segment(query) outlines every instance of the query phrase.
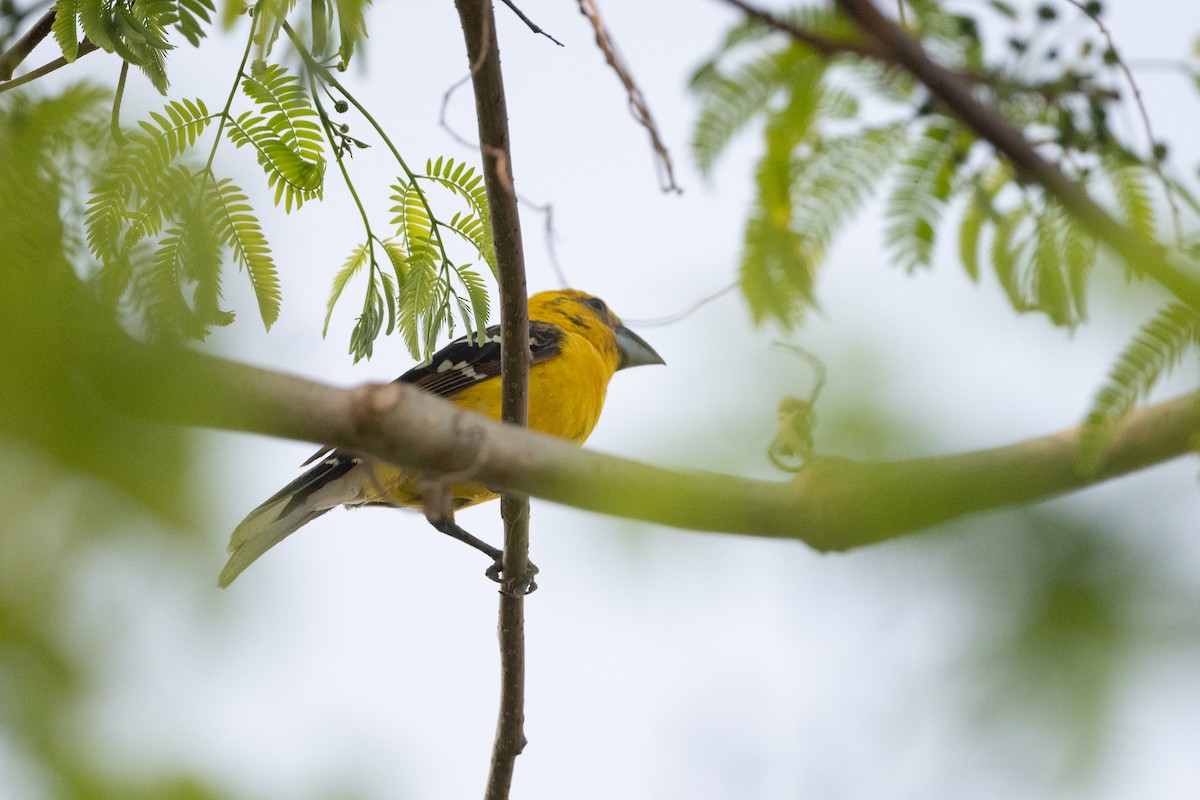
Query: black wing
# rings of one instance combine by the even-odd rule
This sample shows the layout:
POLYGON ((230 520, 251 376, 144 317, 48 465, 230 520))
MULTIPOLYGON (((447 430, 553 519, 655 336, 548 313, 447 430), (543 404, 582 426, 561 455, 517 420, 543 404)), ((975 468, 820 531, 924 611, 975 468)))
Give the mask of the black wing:
MULTIPOLYGON (((501 372, 500 327, 496 325, 486 328, 486 337, 481 344, 477 344, 474 336, 465 336, 453 341, 434 354, 429 364, 415 367, 397 378, 395 382, 408 383, 433 394, 449 398, 466 388, 487 379, 499 377, 501 372)), ((561 329, 549 322, 530 321, 531 365, 547 360, 558 354, 561 348, 561 329)), ((332 448, 324 448, 304 462, 305 466, 330 453, 332 448)), ((350 459, 349 455, 334 450, 334 455, 342 459, 350 459)))
MULTIPOLYGON (((499 377, 501 370, 500 341, 500 326, 490 326, 486 331, 486 338, 482 344, 476 344, 474 338, 463 337, 452 342, 433 355, 429 364, 413 368, 400 377, 397 382, 409 383, 438 396, 451 397, 461 390, 488 378, 499 377)), ((547 360, 560 352, 560 328, 549 323, 530 321, 531 364, 547 360)))

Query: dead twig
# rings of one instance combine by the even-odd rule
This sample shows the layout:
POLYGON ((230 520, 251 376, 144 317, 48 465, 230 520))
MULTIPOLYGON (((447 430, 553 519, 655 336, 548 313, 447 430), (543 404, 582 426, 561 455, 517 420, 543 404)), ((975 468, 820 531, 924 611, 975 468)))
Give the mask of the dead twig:
POLYGON ((506 6, 516 14, 530 29, 535 34, 541 34, 562 48, 564 44, 535 23, 526 15, 510 0, 502 0, 506 6))
POLYGON ((617 75, 626 91, 631 112, 635 119, 649 134, 655 155, 660 186, 664 192, 683 193, 676 182, 670 154, 663 142, 644 97, 616 48, 601 18, 594 0, 577 0, 581 13, 588 19, 593 28, 597 45, 603 53, 607 62, 617 75))

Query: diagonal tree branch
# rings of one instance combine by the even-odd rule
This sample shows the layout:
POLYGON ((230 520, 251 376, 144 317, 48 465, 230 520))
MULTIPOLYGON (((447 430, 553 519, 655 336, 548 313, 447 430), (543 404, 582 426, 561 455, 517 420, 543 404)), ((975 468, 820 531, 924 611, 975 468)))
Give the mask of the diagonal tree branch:
POLYGON ((56 14, 56 7, 53 7, 41 17, 31 27, 9 50, 0 55, 0 81, 6 81, 12 78, 13 73, 38 44, 51 33, 56 14))
MULTIPOLYGON (((1069 177, 1043 156, 1022 132, 975 96, 970 82, 961 75, 933 61, 918 42, 893 21, 884 15, 871 0, 837 0, 837 5, 853 18, 875 46, 864 50, 863 54, 907 70, 965 124, 1009 159, 1025 178, 1040 185, 1070 212, 1098 240, 1113 250, 1134 272, 1148 276, 1192 308, 1200 309, 1200 275, 1174 262, 1162 245, 1123 225, 1092 199, 1082 185, 1069 177)), ((724 0, 755 18, 803 43, 811 44, 806 33, 769 12, 751 6, 742 0, 724 0)))
MULTIPOLYGON (((515 190, 505 96, 492 0, 455 0, 465 37, 475 98, 484 178, 490 213, 501 300, 502 418, 506 423, 527 426, 530 355, 526 275, 517 199, 515 190)), ((516 758, 525 747, 524 714, 525 656, 524 639, 524 597, 529 581, 529 497, 509 491, 501 496, 501 511, 504 522, 504 583, 500 598, 499 631, 501 662, 501 703, 485 796, 489 800, 503 800, 509 797, 516 758)))

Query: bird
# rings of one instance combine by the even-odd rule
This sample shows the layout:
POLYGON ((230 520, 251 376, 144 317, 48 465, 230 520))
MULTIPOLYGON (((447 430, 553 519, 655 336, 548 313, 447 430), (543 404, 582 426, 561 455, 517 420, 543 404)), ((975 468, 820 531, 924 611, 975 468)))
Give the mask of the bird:
MULTIPOLYGON (((540 292, 528 298, 531 365, 529 370, 528 427, 582 445, 599 420, 610 379, 618 369, 666 363, 647 342, 627 328, 600 298, 575 289, 540 292)), ((367 455, 324 447, 302 465, 316 464, 250 512, 232 533, 228 548, 230 555, 217 583, 223 589, 268 550, 306 524, 338 506, 424 507, 422 476, 367 455)), ((446 345, 423 364, 414 367, 395 380, 451 400, 457 407, 501 419, 500 326, 489 326, 483 336, 469 334, 446 345)), ((453 511, 497 498, 498 493, 482 485, 454 484, 449 487, 449 511, 426 513, 434 528, 485 553, 494 560, 485 573, 494 580, 500 581, 503 553, 455 524, 453 511)), ((528 576, 528 592, 537 587, 528 576)))

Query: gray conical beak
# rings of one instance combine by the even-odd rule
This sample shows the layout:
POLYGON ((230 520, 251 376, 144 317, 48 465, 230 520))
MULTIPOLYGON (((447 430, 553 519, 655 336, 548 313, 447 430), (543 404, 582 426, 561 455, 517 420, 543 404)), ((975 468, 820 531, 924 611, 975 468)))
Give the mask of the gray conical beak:
POLYGON ((653 348, 640 337, 622 325, 617 325, 615 329, 616 339, 620 356, 620 360, 617 368, 622 369, 642 365, 665 364, 665 362, 653 348))

